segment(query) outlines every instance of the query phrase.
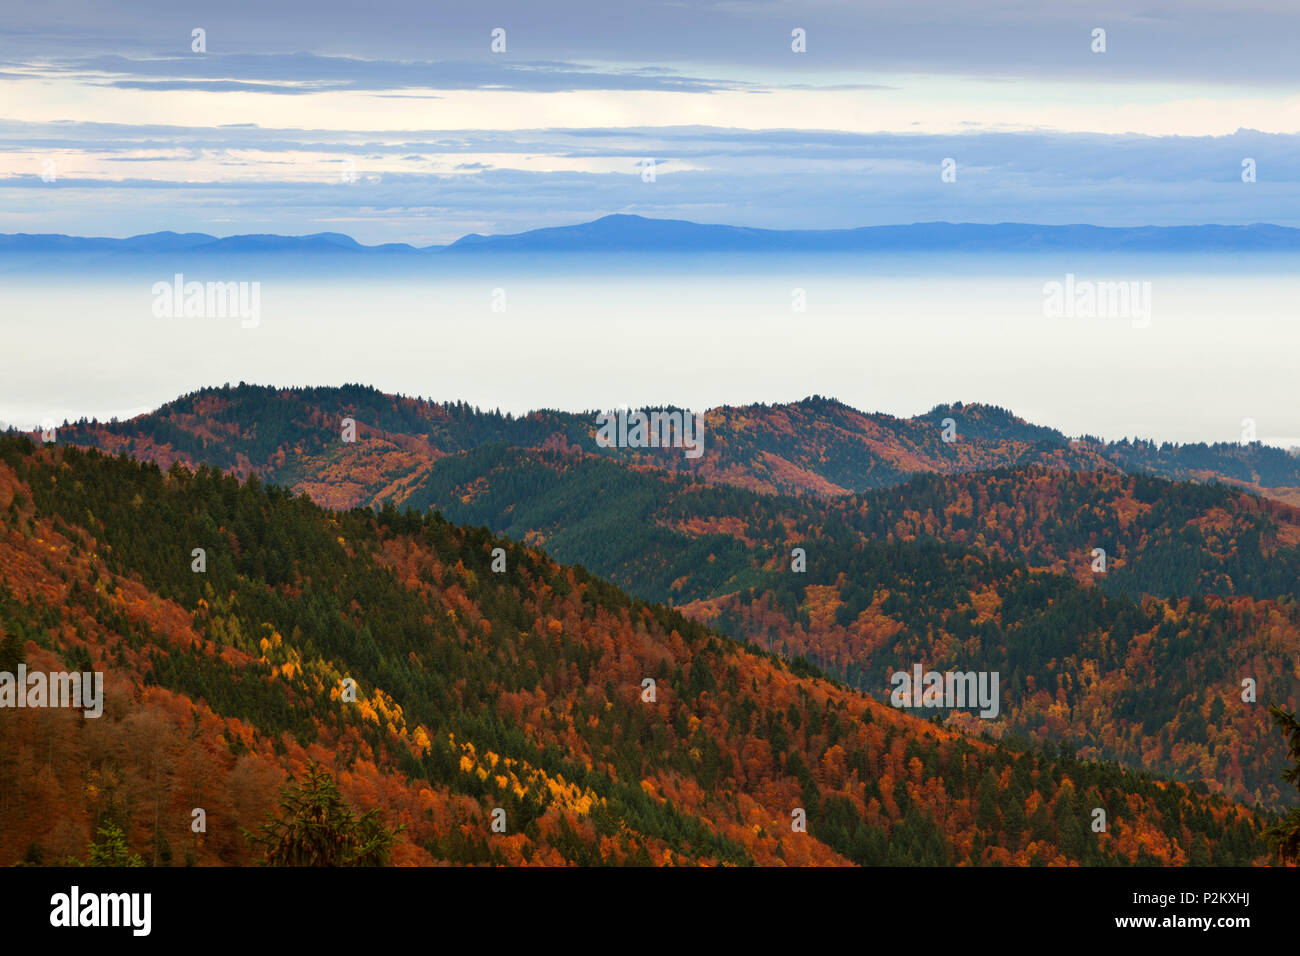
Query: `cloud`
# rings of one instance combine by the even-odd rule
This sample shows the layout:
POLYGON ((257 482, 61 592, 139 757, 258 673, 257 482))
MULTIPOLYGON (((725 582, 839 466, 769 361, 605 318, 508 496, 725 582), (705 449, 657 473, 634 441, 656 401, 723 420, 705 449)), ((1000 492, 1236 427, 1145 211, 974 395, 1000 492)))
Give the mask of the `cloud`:
POLYGON ((196 81, 180 80, 158 81, 120 80, 106 84, 119 89, 130 89, 154 92, 251 92, 281 95, 301 95, 320 91, 316 88, 298 87, 264 83, 249 83, 234 81, 196 81))
POLYGON ((291 54, 215 54, 138 58, 112 54, 61 61, 42 67, 47 76, 68 76, 121 89, 162 91, 255 92, 291 95, 327 91, 476 90, 487 89, 538 92, 565 92, 579 90, 618 90, 704 92, 747 88, 750 84, 734 80, 722 81, 681 75, 662 68, 640 69, 633 67, 599 69, 567 61, 472 60, 412 61, 376 60, 299 52, 291 54))
MULTIPOLYGON (((1300 227, 1300 138, 1243 130, 1227 137, 1165 137, 979 132, 948 136, 679 127, 652 129, 481 131, 399 133, 380 150, 371 131, 363 143, 331 142, 329 131, 226 130, 225 149, 238 158, 243 179, 200 179, 184 161, 134 168, 173 178, 61 178, 53 185, 41 182, 38 166, 0 180, 0 232, 63 232, 86 235, 128 235, 163 229, 220 233, 346 231, 364 243, 398 241, 421 245, 451 241, 466 233, 508 233, 593 219, 612 211, 772 228, 836 228, 924 221, 1083 223, 1122 225, 1272 222, 1300 227), (654 183, 642 182, 637 161, 647 155, 669 158, 654 183), (357 156, 357 183, 340 184, 338 159, 357 156), (1256 158, 1260 181, 1249 185, 1239 179, 1241 156, 1256 158), (945 156, 957 159, 957 183, 941 183, 938 164, 945 156), (570 153, 594 168, 534 168, 530 163, 561 163, 570 153), (317 155, 319 167, 283 162, 285 155, 317 155), (255 148, 274 146, 261 170, 255 148)), ((144 133, 151 142, 188 150, 191 136, 212 150, 214 130, 178 130, 166 136, 152 128, 106 136, 114 150, 130 135, 144 133)))
MULTIPOLYGON (((811 82, 807 74, 838 75, 844 83, 875 82, 863 74, 908 73, 1117 83, 1135 80, 1284 85, 1300 79, 1300 58, 1294 57, 1294 38, 1300 34, 1300 6, 1281 0, 1155 0, 1136 13, 1128 0, 1100 0, 1087 4, 1009 4, 1001 0, 873 0, 865 5, 834 0, 765 0, 759 3, 640 0, 627 10, 600 0, 501 0, 486 11, 472 5, 429 5, 426 0, 383 0, 363 15, 350 0, 282 0, 274 4, 231 3, 195 11, 168 0, 114 0, 88 5, 81 0, 49 0, 8 10, 0 44, 11 64, 94 59, 94 51, 109 50, 135 63, 149 57, 188 57, 192 27, 207 29, 209 59, 225 56, 339 53, 341 37, 350 56, 374 63, 375 78, 400 72, 400 63, 492 61, 490 30, 501 27, 508 34, 507 52, 495 56, 497 70, 516 59, 640 67, 645 81, 654 67, 710 76, 724 75, 760 85, 811 82), (1097 26, 1109 31, 1105 56, 1090 52, 1091 31, 1097 26), (807 53, 795 55, 789 47, 793 27, 807 31, 807 53)), ((252 81, 257 76, 241 74, 216 78, 252 81)))

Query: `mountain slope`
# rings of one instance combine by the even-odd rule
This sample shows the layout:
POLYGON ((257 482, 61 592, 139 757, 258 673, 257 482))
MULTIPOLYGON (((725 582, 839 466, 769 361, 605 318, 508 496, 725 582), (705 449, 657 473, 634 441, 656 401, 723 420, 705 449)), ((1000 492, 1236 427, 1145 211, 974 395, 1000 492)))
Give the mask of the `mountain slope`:
POLYGON ((0 803, 0 862, 77 855, 94 825, 116 822, 153 862, 245 863, 251 854, 238 829, 255 825, 285 773, 316 757, 339 774, 348 799, 403 826, 394 862, 846 863, 1241 863, 1263 859, 1259 819, 1242 806, 1105 765, 1029 753, 956 734, 743 647, 532 550, 427 515, 325 511, 302 497, 201 469, 196 473, 0 438, 0 646, 36 667, 108 671, 104 716, 90 721, 69 710, 0 710, 5 797, 0 803), (209 832, 197 837, 189 828, 192 807, 208 808, 209 832), (489 811, 506 809, 507 833, 491 832, 489 811), (1095 806, 1109 814, 1106 833, 1090 831, 1095 806), (807 812, 807 833, 790 827, 794 809, 807 812), (505 549, 506 570, 492 571, 494 547, 505 549), (658 681, 654 703, 644 699, 644 678, 658 681), (345 678, 356 680, 356 702, 347 700, 345 678), (196 571, 194 548, 204 548, 205 567, 196 571))
POLYGON ((1072 470, 1143 471, 1176 479, 1227 482, 1280 498, 1300 497, 1300 457, 1260 444, 1173 445, 1136 442, 1071 441, 1059 432, 1025 422, 1003 409, 980 405, 946 405, 910 419, 859 412, 835 400, 813 397, 797 403, 716 408, 704 414, 705 452, 698 458, 687 458, 680 449, 600 448, 596 442, 596 414, 539 410, 520 417, 482 411, 462 403, 438 404, 361 387, 279 389, 241 384, 200 390, 127 422, 64 424, 58 440, 129 454, 167 466, 174 460, 211 463, 244 475, 253 471, 287 485, 331 494, 327 503, 343 507, 391 499, 399 503, 419 472, 440 455, 494 443, 533 448, 579 449, 635 464, 663 468, 758 491, 832 496, 896 485, 915 472, 955 473, 1037 463, 1072 470), (343 418, 356 420, 358 442, 346 445, 341 439, 343 418), (952 419, 952 441, 943 440, 947 419, 952 419))
POLYGON ((975 663, 1003 674, 1003 718, 990 731, 1010 730, 1190 779, 1266 804, 1291 796, 1278 785, 1286 750, 1271 737, 1266 707, 1240 700, 1240 679, 1254 677, 1261 699, 1293 707, 1300 701, 1300 610, 1294 593, 1300 574, 1300 514, 1237 491, 1108 473, 1064 473, 1035 467, 948 477, 920 476, 901 486, 831 502, 771 496, 625 469, 597 457, 490 446, 438 460, 407 502, 418 508, 434 507, 455 521, 487 526, 581 564, 646 598, 671 601, 688 615, 780 653, 806 656, 858 689, 885 699, 890 674, 915 662, 961 671, 975 663), (807 570, 793 571, 793 549, 803 548, 807 570), (1094 571, 1097 546, 1107 549, 1107 569, 1094 571))
POLYGON ((1199 486, 1119 473, 1097 452, 986 406, 946 406, 911 421, 864 415, 830 400, 712 411, 704 458, 594 446, 591 417, 541 411, 520 419, 351 388, 277 392, 243 386, 197 393, 135 422, 71 427, 58 436, 160 461, 197 460, 270 476, 333 507, 390 501, 508 535, 604 576, 645 600, 673 602, 689 615, 778 653, 804 655, 859 690, 885 699, 889 674, 918 661, 966 669, 973 656, 1004 675, 1003 728, 1271 804, 1290 795, 1277 786, 1284 749, 1272 739, 1264 705, 1300 702, 1296 580, 1300 580, 1300 513, 1225 486, 1199 486), (864 459, 902 483, 856 495, 770 495, 773 474, 841 477, 864 459), (1247 676, 1259 682, 1259 704, 1245 706, 1238 685, 1247 676), (336 424, 348 416, 358 421, 358 441, 342 442, 336 424), (791 573, 791 551, 807 551, 807 573, 791 573), (943 419, 953 418, 960 441, 943 442, 943 419), (1106 551, 1106 571, 1094 571, 1097 548, 1106 551), (904 480, 899 465, 930 472, 904 480))

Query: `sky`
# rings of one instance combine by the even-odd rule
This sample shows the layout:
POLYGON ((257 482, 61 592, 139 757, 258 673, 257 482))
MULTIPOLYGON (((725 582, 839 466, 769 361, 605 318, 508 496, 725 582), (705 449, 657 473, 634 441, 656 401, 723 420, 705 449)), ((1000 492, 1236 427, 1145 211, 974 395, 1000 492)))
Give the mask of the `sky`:
POLYGON ((216 234, 345 232, 363 242, 446 243, 469 233, 504 233, 584 221, 617 212, 774 228, 828 228, 929 221, 1075 223, 1118 225, 1272 222, 1300 227, 1300 4, 1187 0, 1178 3, 860 2, 597 2, 582 0, 515 3, 341 2, 51 2, 6 6, 0 17, 0 231, 120 236, 167 230, 216 234), (955 181, 940 176, 946 159, 954 160, 955 181), (1242 181, 1250 159, 1255 181, 1242 181))
MULTIPOLYGON (((1300 5, 1291 0, 1094 0, 1084 3, 1007 0, 811 0, 434 2, 47 0, 0 9, 0 232, 122 237, 167 230, 218 235, 345 233, 364 243, 446 244, 468 234, 514 233, 624 213, 765 228, 837 228, 935 221, 1118 225, 1300 224, 1300 5)), ((698 408, 829 395, 865 410, 912 415, 944 402, 990 402, 1070 434, 1234 442, 1249 417, 1263 439, 1293 445, 1300 434, 1293 365, 1300 338, 1296 271, 1231 257, 1225 262, 974 263, 964 275, 919 255, 902 273, 758 268, 761 277, 710 275, 711 259, 677 274, 626 276, 606 287, 576 274, 484 274, 405 285, 377 273, 362 281, 289 281, 268 263, 190 278, 260 283, 263 307, 256 328, 231 319, 161 320, 151 308, 151 288, 182 268, 113 277, 7 274, 0 286, 0 419, 14 423, 137 414, 199 387, 241 381, 280 385, 371 384, 382 389, 520 411, 659 403, 698 408), (1072 275, 1152 284, 1152 323, 1058 322, 1044 316, 1044 285, 1072 275), (808 312, 792 314, 793 289, 807 290, 808 312), (503 289, 510 311, 489 307, 503 289)))

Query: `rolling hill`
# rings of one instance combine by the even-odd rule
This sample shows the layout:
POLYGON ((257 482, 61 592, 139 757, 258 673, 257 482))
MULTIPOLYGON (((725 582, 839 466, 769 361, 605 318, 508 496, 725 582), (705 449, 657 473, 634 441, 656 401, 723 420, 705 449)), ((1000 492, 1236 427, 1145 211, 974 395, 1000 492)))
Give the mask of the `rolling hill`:
POLYGON ((796 660, 787 664, 515 542, 396 508, 332 511, 257 480, 140 462, 0 437, 0 647, 6 667, 106 671, 104 713, 93 720, 65 708, 0 712, 0 863, 78 860, 98 827, 119 827, 130 849, 158 865, 248 863, 255 855, 245 835, 274 803, 279 785, 314 759, 337 775, 344 798, 398 830, 394 863, 848 864, 1245 863, 1264 860, 1260 815, 1219 796, 1052 750, 1036 751, 957 733, 853 692, 796 660), (207 812, 206 833, 190 829, 194 807, 207 812), (492 831, 493 810, 505 810, 506 832, 492 831), (1108 814, 1104 833, 1091 828, 1098 807, 1108 814))
POLYGON ((366 388, 277 390, 242 387, 200 391, 130 423, 75 423, 58 438, 160 463, 208 464, 277 481, 332 508, 392 504, 491 529, 607 578, 644 600, 666 602, 736 638, 784 655, 803 655, 858 690, 887 700, 888 674, 917 660, 963 669, 972 659, 1003 673, 1006 701, 996 733, 1012 733, 1204 784, 1244 800, 1273 804, 1291 797, 1277 785, 1285 750, 1271 737, 1265 701, 1294 706, 1300 697, 1300 622, 1295 603, 1300 566, 1300 519, 1293 508, 1248 493, 1226 473, 1209 485, 1143 475, 1144 465, 1182 475, 1211 459, 1252 478, 1286 476, 1296 459, 1263 446, 1181 447, 1077 442, 988 406, 945 406, 911 420, 866 415, 820 397, 789 405, 715 409, 707 414, 707 454, 691 460, 676 450, 602 449, 592 440, 593 417, 550 411, 517 417, 390 396, 366 388), (1258 682, 1259 702, 1245 704, 1238 685, 1247 676, 1258 682), (359 440, 341 442, 337 423, 355 417, 359 440), (942 441, 943 419, 953 418, 959 441, 942 441), (806 551, 806 571, 793 573, 791 552, 806 551), (1094 570, 1096 547, 1106 550, 1105 571, 1094 570))
POLYGON ((1231 483, 1282 500, 1300 496, 1300 457, 1260 443, 1172 445, 1141 441, 1106 443, 1086 438, 1070 439, 1053 429, 1032 425, 997 407, 955 403, 909 419, 862 413, 832 399, 813 397, 797 403, 716 408, 705 412, 706 454, 689 459, 678 449, 600 448, 596 441, 596 414, 540 410, 518 418, 469 406, 388 395, 368 387, 280 389, 242 384, 193 392, 129 422, 64 422, 59 439, 170 465, 171 461, 206 462, 245 475, 253 471, 284 484, 330 495, 329 504, 345 506, 392 499, 400 505, 414 478, 440 456, 494 443, 531 448, 574 449, 759 491, 836 496, 899 484, 915 472, 952 473, 1036 464, 1065 469, 1138 471, 1175 479, 1231 483), (341 442, 341 422, 347 417, 356 420, 358 442, 341 442), (944 441, 944 421, 953 420, 953 441, 944 441))

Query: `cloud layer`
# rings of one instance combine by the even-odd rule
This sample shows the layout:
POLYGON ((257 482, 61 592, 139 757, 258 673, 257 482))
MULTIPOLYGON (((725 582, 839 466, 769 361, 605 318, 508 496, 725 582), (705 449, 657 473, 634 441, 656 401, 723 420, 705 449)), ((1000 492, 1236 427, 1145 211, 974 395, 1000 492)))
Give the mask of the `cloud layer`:
POLYGON ((674 2, 651 0, 618 7, 594 0, 435 6, 416 0, 389 0, 365 12, 342 2, 183 4, 146 0, 98 4, 55 0, 10 11, 1 29, 0 230, 122 236, 164 229, 218 233, 346 231, 364 242, 444 243, 468 232, 512 232, 624 212, 778 228, 825 228, 935 220, 1085 222, 1107 225, 1273 222, 1300 226, 1299 59, 1300 8, 1282 2, 1201 0, 1148 4, 1139 14, 1119 3, 1033 5, 986 2, 674 2), (956 180, 939 177, 944 160, 953 160, 956 180), (805 53, 791 47, 796 29, 806 35, 805 53), (206 44, 197 52, 191 34, 200 27, 206 44))

